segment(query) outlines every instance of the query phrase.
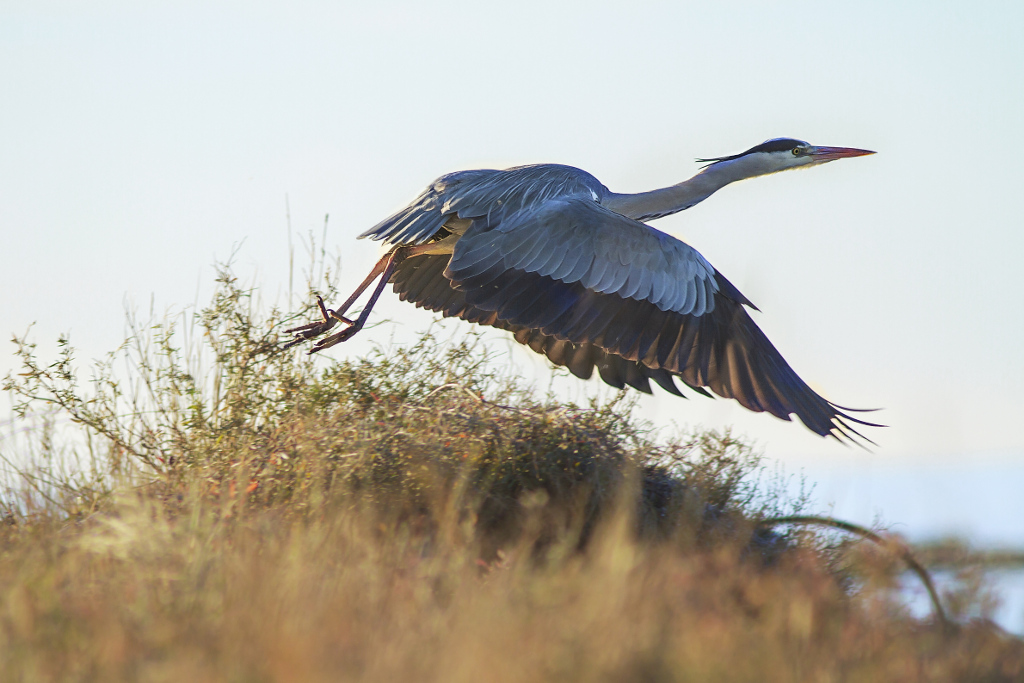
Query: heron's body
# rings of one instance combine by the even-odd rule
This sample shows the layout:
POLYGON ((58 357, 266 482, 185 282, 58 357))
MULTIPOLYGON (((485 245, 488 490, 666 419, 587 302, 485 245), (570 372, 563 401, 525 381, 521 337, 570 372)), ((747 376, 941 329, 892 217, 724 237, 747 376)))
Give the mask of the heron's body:
POLYGON ((682 395, 675 380, 707 395, 706 388, 756 411, 766 411, 787 421, 795 413, 816 434, 849 437, 851 421, 865 424, 814 392, 799 378, 747 314, 752 304, 692 247, 641 222, 685 210, 735 180, 868 152, 838 148, 815 148, 796 140, 773 140, 733 157, 716 159, 694 178, 670 187, 639 194, 614 194, 592 175, 574 167, 551 164, 451 173, 438 178, 411 204, 362 234, 394 247, 340 312, 325 311, 325 322, 299 328, 299 339, 326 332, 339 319, 351 327, 318 343, 314 351, 345 340, 363 324, 366 311, 356 324, 343 318, 345 308, 381 272, 401 299, 442 314, 510 331, 515 339, 581 378, 590 378, 595 368, 607 384, 651 392, 651 380, 673 394, 682 395))

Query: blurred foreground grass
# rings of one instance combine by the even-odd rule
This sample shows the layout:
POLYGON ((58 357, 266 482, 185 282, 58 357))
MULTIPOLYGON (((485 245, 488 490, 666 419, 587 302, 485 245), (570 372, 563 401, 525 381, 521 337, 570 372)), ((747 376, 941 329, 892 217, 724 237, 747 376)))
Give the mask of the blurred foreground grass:
POLYGON ((295 320, 261 308, 225 269, 212 304, 187 325, 132 323, 130 339, 83 380, 66 339, 54 364, 41 363, 28 340, 15 339, 23 369, 4 384, 20 416, 38 421, 16 452, 0 442, 6 464, 0 548, 0 681, 1012 681, 1024 679, 1024 645, 973 615, 984 595, 979 588, 947 598, 960 627, 951 631, 911 617, 891 590, 903 567, 875 549, 807 531, 778 533, 756 526, 764 517, 801 512, 807 500, 785 501, 751 449, 728 434, 700 433, 673 440, 656 438, 633 415, 628 397, 584 406, 558 404, 519 385, 471 334, 451 344, 428 332, 417 344, 327 365, 279 348, 280 332, 295 320))

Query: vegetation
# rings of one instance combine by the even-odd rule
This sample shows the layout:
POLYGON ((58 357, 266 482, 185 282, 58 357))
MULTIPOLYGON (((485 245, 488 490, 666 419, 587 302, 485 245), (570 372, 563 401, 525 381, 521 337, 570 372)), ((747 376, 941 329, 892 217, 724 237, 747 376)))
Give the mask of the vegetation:
POLYGON ((0 667, 4 681, 337 681, 341 680, 478 681, 1009 681, 1024 678, 1024 645, 981 620, 968 620, 983 596, 980 590, 946 597, 956 629, 912 618, 891 590, 902 568, 891 554, 831 536, 761 524, 767 517, 804 514, 807 500, 787 500, 754 451, 727 433, 703 432, 665 440, 635 418, 627 393, 607 403, 567 406, 522 387, 471 333, 449 342, 432 330, 411 347, 381 348, 362 358, 328 363, 280 349, 281 331, 306 316, 262 315, 254 294, 223 268, 214 301, 189 323, 131 324, 132 336, 83 381, 67 339, 55 363, 44 364, 27 338, 14 339, 22 368, 5 381, 18 418, 36 427, 0 444, 6 466, 0 530, 0 667))

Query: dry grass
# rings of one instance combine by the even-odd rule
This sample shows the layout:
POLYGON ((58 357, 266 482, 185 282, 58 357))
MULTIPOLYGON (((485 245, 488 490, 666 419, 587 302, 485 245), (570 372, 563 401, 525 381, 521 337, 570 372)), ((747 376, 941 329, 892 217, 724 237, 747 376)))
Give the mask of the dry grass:
MULTIPOLYGON (((276 352, 277 333, 292 322, 275 314, 259 319, 249 297, 225 271, 216 300, 198 319, 207 356, 166 324, 151 333, 143 325, 120 352, 94 368, 93 380, 82 386, 69 345, 55 364, 42 364, 25 340, 18 341, 24 371, 6 382, 23 415, 51 406, 71 416, 91 439, 61 445, 53 429, 39 429, 30 458, 9 453, 6 524, 0 527, 0 669, 3 681, 1008 681, 1024 679, 1024 645, 979 620, 950 631, 911 618, 889 590, 898 571, 886 555, 805 532, 782 535, 757 528, 763 516, 799 512, 803 501, 784 501, 758 476, 759 457, 727 434, 706 433, 675 441, 656 440, 634 419, 627 401, 576 407, 539 399, 499 371, 474 338, 448 345, 428 334, 413 348, 393 349, 321 369, 301 356, 276 352), (132 383, 118 379, 114 363, 127 362, 132 383)), ((962 616, 975 606, 969 594, 950 604, 962 616)))

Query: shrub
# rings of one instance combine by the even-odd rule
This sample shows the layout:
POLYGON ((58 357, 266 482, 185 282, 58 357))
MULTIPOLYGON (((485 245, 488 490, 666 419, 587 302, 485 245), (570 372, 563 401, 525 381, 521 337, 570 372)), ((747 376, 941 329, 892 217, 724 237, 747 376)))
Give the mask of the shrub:
POLYGON ((132 319, 130 338, 80 380, 71 344, 62 338, 56 362, 46 365, 26 338, 14 339, 22 369, 4 382, 20 417, 41 419, 30 454, 5 454, 9 467, 0 540, 0 668, 13 680, 808 680, 1012 680, 1024 671, 1021 644, 979 623, 948 633, 909 618, 883 586, 894 574, 864 554, 808 532, 779 534, 759 524, 766 516, 800 513, 808 500, 789 501, 767 485, 759 455, 729 433, 702 432, 665 440, 635 416, 629 394, 584 405, 565 404, 526 388, 472 330, 448 340, 435 327, 410 346, 379 347, 364 357, 330 363, 280 348, 281 331, 313 312, 262 314, 256 296, 223 267, 211 306, 193 315, 146 325, 132 319), (61 414, 70 417, 72 430, 60 429, 61 414))

